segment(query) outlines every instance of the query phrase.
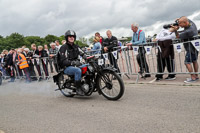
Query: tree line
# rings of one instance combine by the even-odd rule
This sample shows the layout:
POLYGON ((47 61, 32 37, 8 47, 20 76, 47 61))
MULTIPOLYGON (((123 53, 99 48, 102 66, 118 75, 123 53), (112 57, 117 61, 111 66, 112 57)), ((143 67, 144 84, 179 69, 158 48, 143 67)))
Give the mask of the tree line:
MULTIPOLYGON (((31 46, 31 44, 35 43, 37 46, 40 45, 44 46, 46 43, 49 47, 49 45, 51 42, 55 42, 57 40, 61 43, 62 40, 66 40, 65 39, 64 35, 60 36, 60 37, 53 35, 48 34, 48 35, 44 37, 36 36, 23 36, 22 34, 16 33, 12 33, 11 35, 4 37, 0 35, 0 51, 5 50, 3 49, 9 50, 13 48, 15 48, 13 49, 21 47, 23 46, 27 46, 25 47, 30 48, 31 46)), ((89 46, 84 42, 80 41, 81 39, 78 40, 74 43, 77 44, 81 47, 84 47, 89 46)))

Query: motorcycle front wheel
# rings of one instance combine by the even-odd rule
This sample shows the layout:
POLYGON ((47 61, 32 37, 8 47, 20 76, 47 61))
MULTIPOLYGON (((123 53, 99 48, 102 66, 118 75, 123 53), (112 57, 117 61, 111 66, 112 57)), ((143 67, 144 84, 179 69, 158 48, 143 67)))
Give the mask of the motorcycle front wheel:
POLYGON ((121 98, 123 96, 125 87, 124 86, 123 80, 121 78, 116 72, 112 71, 103 71, 101 77, 100 75, 98 79, 97 80, 97 85, 98 89, 103 96, 109 100, 117 100, 121 98))
POLYGON ((58 83, 57 84, 59 89, 64 96, 69 97, 74 97, 75 95, 76 94, 72 94, 71 90, 70 90, 66 88, 65 89, 64 82, 65 84, 65 79, 63 74, 60 74, 58 77, 58 83))

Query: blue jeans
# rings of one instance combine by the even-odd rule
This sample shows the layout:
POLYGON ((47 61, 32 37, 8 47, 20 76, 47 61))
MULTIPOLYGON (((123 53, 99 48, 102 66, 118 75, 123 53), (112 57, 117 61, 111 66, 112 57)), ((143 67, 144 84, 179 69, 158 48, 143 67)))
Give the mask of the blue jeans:
POLYGON ((67 67, 64 71, 64 74, 71 75, 75 75, 75 81, 77 81, 81 80, 82 72, 81 68, 85 67, 87 65, 83 64, 85 65, 82 65, 78 67, 71 66, 67 67))
POLYGON ((81 80, 82 71, 81 70, 79 67, 78 67, 71 66, 67 67, 64 71, 65 74, 70 75, 75 75, 75 81, 77 81, 81 80))
POLYGON ((187 51, 185 58, 185 64, 190 64, 196 61, 197 61, 198 57, 198 52, 195 53, 195 54, 188 52, 187 51))

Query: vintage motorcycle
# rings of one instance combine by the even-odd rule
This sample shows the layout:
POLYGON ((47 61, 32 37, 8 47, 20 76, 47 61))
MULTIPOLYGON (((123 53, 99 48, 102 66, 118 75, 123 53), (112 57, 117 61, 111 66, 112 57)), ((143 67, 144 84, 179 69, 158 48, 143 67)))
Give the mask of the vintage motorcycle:
MULTIPOLYGON (((90 96, 93 92, 98 92, 99 95, 103 95, 106 99, 111 100, 117 100, 121 98, 123 96, 125 87, 123 81, 120 76, 116 73, 114 68, 110 66, 111 67, 106 67, 102 65, 99 65, 98 62, 99 57, 95 56, 91 56, 87 58, 85 66, 81 68, 82 70, 82 81, 81 79, 82 87, 85 96, 90 96)), ((64 74, 64 70, 60 69, 57 75, 53 76, 54 82, 58 85, 58 89, 55 89, 61 91, 62 94, 67 97, 73 97, 78 94, 76 93, 76 89, 74 81, 74 76, 72 76, 64 74)))

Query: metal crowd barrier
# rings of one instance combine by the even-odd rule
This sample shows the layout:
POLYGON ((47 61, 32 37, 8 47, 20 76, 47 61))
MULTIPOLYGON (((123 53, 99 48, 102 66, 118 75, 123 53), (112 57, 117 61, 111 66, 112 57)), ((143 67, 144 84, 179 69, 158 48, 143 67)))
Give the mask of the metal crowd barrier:
MULTIPOLYGON (((169 60, 173 61, 168 63, 167 63, 165 59, 163 63, 163 61, 159 60, 158 56, 161 56, 158 51, 161 50, 161 49, 157 42, 151 42, 136 46, 128 47, 123 44, 125 46, 115 47, 111 53, 117 60, 117 64, 120 70, 120 74, 123 76, 124 75, 128 77, 131 75, 136 75, 137 77, 136 82, 138 82, 139 78, 144 76, 145 72, 143 73, 138 73, 140 72, 140 68, 138 62, 137 63, 138 58, 141 60, 145 60, 146 63, 142 62, 144 67, 144 72, 147 68, 149 71, 145 73, 148 74, 154 75, 161 74, 200 74, 200 71, 189 73, 187 69, 184 62, 186 54, 185 47, 184 49, 183 43, 190 43, 194 46, 195 50, 195 54, 196 58, 199 54, 200 46, 200 36, 196 36, 191 40, 185 41, 179 40, 177 39, 172 42, 174 53, 174 59, 170 56, 169 55, 169 60), (170 66, 169 69, 170 69, 174 72, 168 72, 166 66, 165 70, 161 70, 164 72, 158 72, 158 61, 160 61, 159 65, 161 65, 165 64, 170 66), (138 49, 143 49, 143 56, 140 55, 138 49)), ((104 63, 105 64, 113 64, 112 59, 110 61, 108 58, 109 53, 103 53, 102 59, 103 57, 104 63)), ((200 60, 198 59, 197 61, 199 65, 200 64, 200 60)), ((191 49, 191 45, 189 45, 189 49, 191 49)), ((163 69, 163 67, 160 68, 163 69)))
MULTIPOLYGON (((173 61, 174 65, 169 64, 171 65, 170 66, 173 71, 174 72, 169 73, 166 68, 162 73, 158 72, 158 56, 160 56, 158 52, 160 48, 157 42, 151 42, 136 46, 128 47, 123 44, 125 46, 115 47, 112 52, 108 53, 103 53, 102 51, 98 50, 98 54, 95 55, 101 56, 100 57, 99 62, 98 60, 99 65, 106 65, 104 66, 112 65, 115 67, 117 67, 113 65, 116 61, 119 68, 118 74, 119 73, 122 77, 127 75, 128 79, 130 75, 136 75, 137 77, 136 81, 137 83, 142 73, 138 73, 140 70, 139 63, 138 65, 137 58, 143 59, 147 62, 143 64, 144 68, 144 72, 148 66, 149 72, 145 72, 148 74, 154 75, 159 74, 200 74, 200 71, 196 72, 190 73, 187 69, 184 62, 185 58, 186 52, 183 46, 183 43, 192 43, 196 50, 199 51, 200 49, 200 36, 196 36, 193 40, 186 41, 184 42, 180 40, 173 40, 174 52, 174 57, 173 61), (145 56, 141 56, 138 51, 138 50, 142 48, 145 56), (110 58, 112 54, 113 58, 110 58)), ((36 76, 34 77, 40 78, 40 77, 44 78, 45 76, 42 64, 42 60, 46 62, 48 62, 49 58, 49 57, 41 58, 36 58, 39 65, 41 76, 39 76, 38 72, 35 65, 34 66, 34 70, 36 74, 36 76)), ((50 73, 50 67, 49 63, 47 63, 49 76, 46 77, 50 78, 56 74, 56 64, 53 63, 54 73, 50 73)), ((20 71, 19 69, 15 64, 17 76, 15 77, 22 78, 26 76, 20 76, 20 71)), ((94 55, 95 50, 91 50, 86 52, 88 56, 93 55, 94 55)), ((200 54, 197 52, 195 52, 196 56, 200 54)), ((200 64, 200 60, 198 58, 198 64, 200 64)), ((161 62, 161 64, 167 62, 161 62)), ((4 75, 3 75, 3 77, 8 77, 4 75)))

